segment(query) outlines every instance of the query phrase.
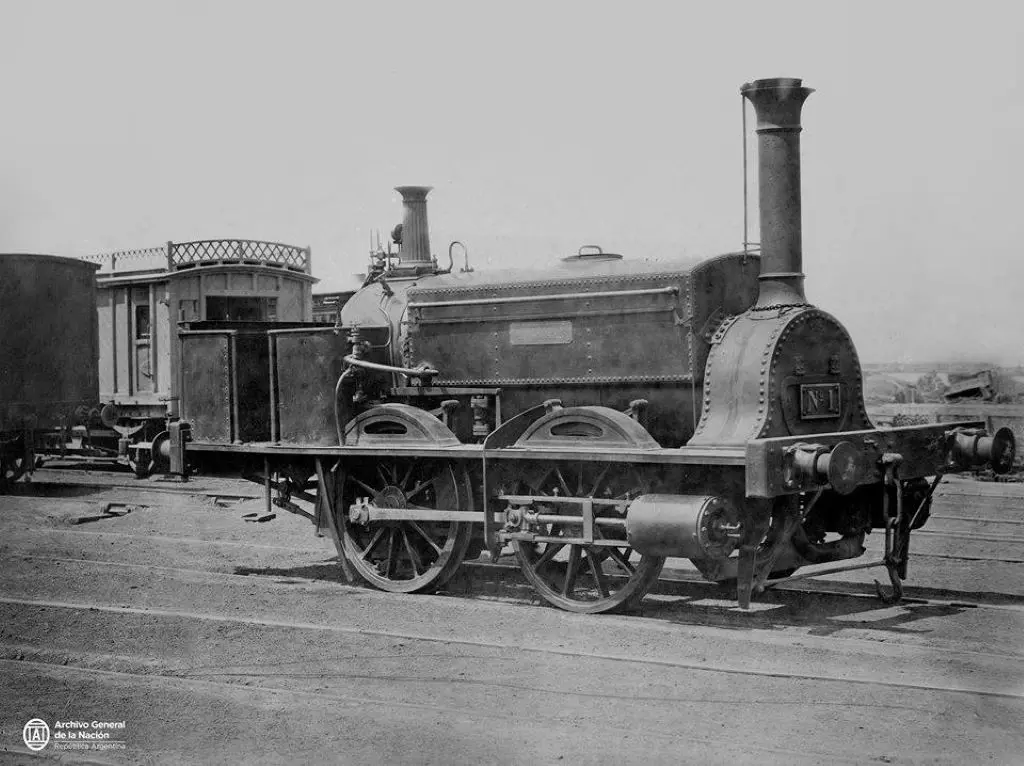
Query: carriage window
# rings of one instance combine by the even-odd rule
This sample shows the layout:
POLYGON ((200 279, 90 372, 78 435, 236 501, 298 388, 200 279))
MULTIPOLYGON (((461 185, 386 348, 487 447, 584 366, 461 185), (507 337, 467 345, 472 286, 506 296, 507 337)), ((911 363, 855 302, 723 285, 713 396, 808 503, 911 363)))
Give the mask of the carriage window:
POLYGON ((277 321, 277 298, 273 297, 241 296, 207 296, 206 301, 206 319, 221 321, 277 321))
POLYGON ((135 308, 135 338, 142 340, 149 339, 150 335, 150 313, 148 305, 137 305, 135 308))

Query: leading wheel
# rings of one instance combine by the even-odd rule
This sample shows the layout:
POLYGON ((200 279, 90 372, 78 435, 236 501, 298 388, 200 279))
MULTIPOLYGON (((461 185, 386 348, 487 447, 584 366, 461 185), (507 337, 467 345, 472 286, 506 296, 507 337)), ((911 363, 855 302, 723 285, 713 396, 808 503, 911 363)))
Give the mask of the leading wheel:
MULTIPOLYGON (((565 610, 582 613, 598 613, 625 609, 638 603, 660 575, 666 558, 639 554, 627 544, 625 526, 595 524, 595 541, 615 543, 611 545, 590 545, 570 541, 581 536, 582 524, 569 523, 537 524, 532 530, 543 536, 565 538, 566 542, 549 542, 537 543, 514 540, 513 546, 524 575, 547 602, 565 610)), ((559 502, 559 497, 593 497, 628 500, 650 491, 636 470, 582 463, 575 466, 564 465, 550 466, 535 471, 524 480, 520 493, 548 497, 534 506, 539 513, 563 516, 580 516, 579 504, 559 502)), ((594 506, 597 518, 622 519, 611 507, 594 506)))
POLYGON ((470 482, 468 475, 452 463, 411 458, 396 458, 364 463, 352 467, 345 475, 341 494, 342 502, 335 512, 342 553, 353 569, 368 583, 385 591, 406 593, 431 591, 444 584, 462 561, 471 537, 470 523, 452 521, 386 521, 363 524, 350 521, 348 509, 358 498, 368 498, 378 507, 458 510, 471 508, 470 482))

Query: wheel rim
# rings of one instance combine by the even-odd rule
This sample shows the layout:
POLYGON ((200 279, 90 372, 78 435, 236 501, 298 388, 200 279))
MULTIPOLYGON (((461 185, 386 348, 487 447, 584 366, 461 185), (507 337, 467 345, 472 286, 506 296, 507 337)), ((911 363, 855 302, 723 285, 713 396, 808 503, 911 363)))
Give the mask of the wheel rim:
MULTIPOLYGON (((627 545, 625 528, 595 525, 595 538, 612 541, 622 541, 622 545, 608 546, 586 545, 567 542, 535 543, 513 540, 513 547, 524 575, 547 602, 565 610, 584 613, 601 613, 626 608, 638 602, 659 577, 665 558, 640 554, 627 545)), ((537 504, 544 507, 543 511, 560 515, 579 515, 579 505, 558 502, 558 496, 593 497, 628 500, 648 491, 642 478, 637 471, 627 471, 610 480, 611 468, 589 465, 559 466, 542 470, 524 480, 526 494, 550 496, 551 501, 537 504)), ((573 538, 580 536, 581 526, 564 524, 546 524, 537 526, 536 531, 545 536, 573 538)), ((614 510, 596 507, 595 516, 621 518, 614 510)))
POLYGON ((360 466, 346 473, 341 506, 336 513, 344 556, 355 571, 369 584, 390 592, 421 592, 436 589, 449 579, 463 558, 470 539, 470 524, 461 522, 391 521, 360 524, 349 521, 348 507, 358 498, 368 497, 379 507, 404 508, 469 509, 469 477, 451 464, 412 459, 396 459, 360 466))

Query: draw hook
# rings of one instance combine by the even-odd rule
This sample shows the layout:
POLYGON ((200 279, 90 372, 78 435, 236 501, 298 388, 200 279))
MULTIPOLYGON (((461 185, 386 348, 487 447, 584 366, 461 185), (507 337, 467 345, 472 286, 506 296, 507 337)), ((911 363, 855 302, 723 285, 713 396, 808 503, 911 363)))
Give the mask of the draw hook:
POLYGON ((899 603, 903 597, 903 584, 899 577, 896 566, 891 561, 886 561, 885 565, 889 576, 892 588, 891 594, 886 593, 882 584, 877 580, 875 580, 876 593, 879 599, 884 603, 888 605, 899 603))

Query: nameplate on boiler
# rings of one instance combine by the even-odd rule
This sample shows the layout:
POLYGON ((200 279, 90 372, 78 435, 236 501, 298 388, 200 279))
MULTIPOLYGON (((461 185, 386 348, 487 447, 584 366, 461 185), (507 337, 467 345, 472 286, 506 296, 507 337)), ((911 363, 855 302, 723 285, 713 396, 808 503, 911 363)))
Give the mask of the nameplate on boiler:
POLYGON ((535 321, 533 322, 516 322, 510 323, 510 342, 511 346, 534 345, 562 345, 571 343, 573 338, 572 325, 570 321, 535 321))
POLYGON ((800 398, 800 418, 804 420, 837 418, 842 414, 840 385, 836 383, 828 383, 824 384, 805 384, 799 386, 800 398))

